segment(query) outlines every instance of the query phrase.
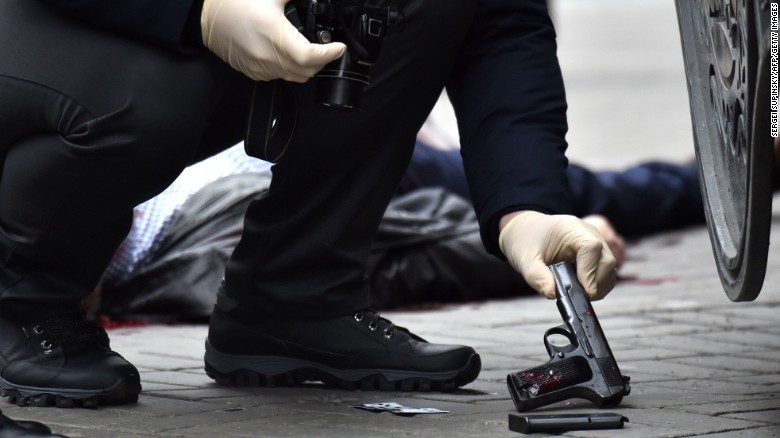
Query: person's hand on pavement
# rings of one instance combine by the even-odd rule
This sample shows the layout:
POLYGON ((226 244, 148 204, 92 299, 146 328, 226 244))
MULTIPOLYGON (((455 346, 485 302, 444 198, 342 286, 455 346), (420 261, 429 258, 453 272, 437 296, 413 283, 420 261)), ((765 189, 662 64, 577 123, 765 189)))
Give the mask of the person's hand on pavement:
POLYGON ((341 57, 346 49, 344 43, 312 44, 286 19, 284 9, 288 0, 204 0, 201 16, 202 39, 205 46, 232 67, 253 80, 264 81, 279 79, 302 83, 311 78, 328 63, 341 57))
POLYGON ((543 295, 552 299, 556 296, 554 279, 548 266, 557 262, 566 261, 574 262, 579 280, 591 300, 602 299, 616 284, 616 261, 606 242, 599 234, 595 227, 576 217, 565 215, 548 215, 533 211, 523 211, 505 215, 500 221, 499 247, 514 269, 518 271, 529 285, 543 295))

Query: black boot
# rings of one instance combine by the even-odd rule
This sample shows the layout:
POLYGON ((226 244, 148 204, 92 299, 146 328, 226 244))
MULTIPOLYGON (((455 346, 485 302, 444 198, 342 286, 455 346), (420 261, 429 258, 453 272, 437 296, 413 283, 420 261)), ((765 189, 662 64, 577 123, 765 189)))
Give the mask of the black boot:
POLYGON ((61 435, 53 435, 49 427, 41 423, 34 421, 16 421, 9 418, 0 412, 0 438, 32 438, 36 437, 43 438, 66 438, 61 435))
POLYGON ((96 324, 86 321, 80 311, 73 310, 60 313, 37 323, 18 326, 0 317, 0 395, 9 397, 9 401, 18 405, 70 407, 79 406, 93 408, 99 405, 128 403, 136 401, 141 390, 139 373, 135 367, 110 349, 108 337, 103 329, 96 324))
POLYGON ((336 318, 273 318, 242 315, 239 309, 230 310, 232 300, 221 293, 211 319, 208 338, 206 342, 205 367, 207 374, 221 384, 232 386, 262 386, 291 385, 309 381, 318 381, 347 389, 366 389, 415 391, 448 390, 468 384, 478 376, 481 367, 480 356, 469 346, 432 344, 368 310, 336 318))

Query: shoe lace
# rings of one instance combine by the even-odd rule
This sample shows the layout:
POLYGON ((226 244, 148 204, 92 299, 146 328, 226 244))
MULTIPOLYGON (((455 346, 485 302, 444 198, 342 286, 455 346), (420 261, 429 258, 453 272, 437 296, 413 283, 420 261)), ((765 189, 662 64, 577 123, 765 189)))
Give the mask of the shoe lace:
POLYGON ((387 319, 380 316, 379 313, 371 310, 367 310, 369 311, 355 313, 354 318, 357 322, 362 322, 365 318, 366 314, 372 317, 368 324, 368 328, 372 331, 376 331, 379 327, 379 323, 381 322, 385 323, 386 326, 383 331, 383 334, 386 339, 392 338, 396 329, 403 329, 400 327, 395 326, 392 322, 387 319))
POLYGON ((45 352, 49 352, 54 348, 60 345, 82 343, 97 343, 108 345, 109 339, 104 329, 95 323, 85 319, 83 313, 79 310, 72 310, 59 313, 39 323, 32 325, 32 330, 33 334, 43 337, 41 345, 45 352))

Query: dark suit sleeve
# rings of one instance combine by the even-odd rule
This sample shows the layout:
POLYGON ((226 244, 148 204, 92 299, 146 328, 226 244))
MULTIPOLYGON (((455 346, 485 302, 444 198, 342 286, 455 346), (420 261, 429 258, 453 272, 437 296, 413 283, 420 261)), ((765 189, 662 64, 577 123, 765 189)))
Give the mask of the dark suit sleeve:
POLYGON ((479 221, 484 245, 491 254, 502 256, 498 247, 498 221, 502 215, 515 210, 528 209, 553 214, 570 213, 570 196, 567 188, 565 135, 567 130, 565 92, 556 53, 555 33, 543 0, 484 0, 479 2, 474 22, 453 75, 446 86, 457 116, 466 175, 479 221))
POLYGON ((203 0, 38 0, 56 9, 65 14, 99 27, 135 38, 186 51, 201 46, 200 37, 199 18, 203 0))

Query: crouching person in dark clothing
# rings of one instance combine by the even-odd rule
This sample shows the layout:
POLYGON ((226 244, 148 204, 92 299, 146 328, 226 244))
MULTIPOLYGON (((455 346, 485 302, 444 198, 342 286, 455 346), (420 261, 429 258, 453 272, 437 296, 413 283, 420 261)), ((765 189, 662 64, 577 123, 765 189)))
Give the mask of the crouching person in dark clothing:
POLYGON ((267 195, 249 205, 241 240, 227 265, 224 282, 211 318, 205 356, 207 373, 222 385, 294 384, 306 380, 321 380, 340 387, 412 390, 445 390, 466 385, 480 374, 480 356, 468 346, 431 344, 369 309, 365 264, 375 230, 411 156, 416 134, 446 85, 458 117, 465 168, 484 246, 518 271, 532 288, 552 299, 555 287, 547 265, 562 260, 576 261, 578 276, 592 299, 601 299, 615 283, 614 257, 593 227, 568 214, 565 97, 556 54, 555 35, 543 1, 488 0, 396 1, 405 16, 405 30, 387 37, 358 111, 339 111, 315 105, 314 74, 345 51, 343 43, 311 44, 283 17, 284 0, 182 0, 177 2, 121 1, 0 0, 0 234, 0 390, 17 403, 95 406, 136 401, 141 388, 138 370, 111 349, 105 332, 84 320, 78 304, 94 287, 130 226, 132 207, 162 191, 189 164, 237 143, 244 136, 252 88, 281 78, 294 90, 297 109, 296 129, 273 170, 273 180, 267 195))

